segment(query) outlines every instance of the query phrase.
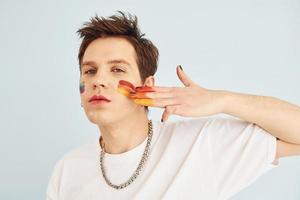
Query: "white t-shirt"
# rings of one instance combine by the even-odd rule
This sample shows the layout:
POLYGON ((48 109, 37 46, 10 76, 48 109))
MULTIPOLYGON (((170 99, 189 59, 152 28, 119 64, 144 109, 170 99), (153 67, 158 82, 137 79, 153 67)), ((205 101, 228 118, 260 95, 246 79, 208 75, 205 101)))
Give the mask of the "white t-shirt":
MULTIPOLYGON (((100 147, 98 140, 80 147, 65 154, 56 164, 47 188, 47 200, 117 200, 121 199, 140 200, 155 200, 159 199, 170 200, 184 199, 223 200, 228 199, 252 183, 265 172, 277 166, 273 163, 276 153, 276 138, 255 124, 240 120, 236 118, 228 118, 219 117, 215 118, 196 118, 172 122, 162 123, 153 119, 153 135, 151 145, 150 155, 143 169, 135 181, 125 188, 117 190, 107 185, 102 175, 100 167, 100 147)), ((121 154, 105 154, 104 165, 109 180, 114 184, 120 184, 126 181, 135 171, 142 156, 147 140, 147 139, 133 149, 121 154)))

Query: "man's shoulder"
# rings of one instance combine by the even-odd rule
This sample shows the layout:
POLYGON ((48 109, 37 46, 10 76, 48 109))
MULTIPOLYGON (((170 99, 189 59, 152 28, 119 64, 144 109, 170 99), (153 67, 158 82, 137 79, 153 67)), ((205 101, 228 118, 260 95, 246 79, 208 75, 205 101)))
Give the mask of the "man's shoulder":
POLYGON ((220 115, 218 116, 202 117, 189 119, 176 122, 179 126, 188 127, 193 127, 197 128, 202 127, 212 127, 216 128, 228 125, 235 127, 240 127, 238 126, 244 127, 244 126, 249 124, 249 122, 245 121, 235 117, 227 115, 228 116, 220 115))
POLYGON ((193 133, 199 135, 197 134, 204 133, 209 133, 213 131, 220 131, 226 129, 243 129, 247 124, 247 122, 241 120, 230 116, 211 116, 207 117, 202 117, 192 118, 174 121, 168 121, 162 124, 164 131, 165 132, 169 132, 176 135, 191 134, 193 133))
POLYGON ((168 135, 172 135, 174 137, 193 137, 197 135, 201 132, 205 130, 206 128, 214 119, 210 117, 200 117, 196 118, 193 118, 183 119, 175 121, 167 121, 163 123, 162 124, 162 131, 164 136, 168 138, 168 135))
POLYGON ((169 128, 184 129, 189 130, 187 129, 194 128, 198 128, 208 124, 215 120, 216 120, 216 118, 210 117, 198 117, 196 118, 191 118, 179 120, 175 121, 165 122, 165 127, 169 128))
POLYGON ((93 157, 97 152, 97 149, 96 142, 86 142, 88 143, 81 144, 81 145, 74 148, 68 151, 64 154, 60 160, 62 160, 65 162, 66 162, 79 159, 80 160, 85 159, 89 159, 93 157))

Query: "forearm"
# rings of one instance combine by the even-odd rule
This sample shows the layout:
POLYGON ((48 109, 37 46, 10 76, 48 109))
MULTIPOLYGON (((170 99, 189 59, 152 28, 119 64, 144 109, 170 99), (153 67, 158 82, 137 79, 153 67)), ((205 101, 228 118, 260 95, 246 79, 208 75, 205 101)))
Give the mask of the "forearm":
POLYGON ((300 107, 282 100, 273 97, 253 95, 231 92, 226 91, 222 91, 222 97, 224 102, 223 110, 222 112, 256 124, 274 136, 282 140, 287 142, 296 144, 300 144, 300 107))

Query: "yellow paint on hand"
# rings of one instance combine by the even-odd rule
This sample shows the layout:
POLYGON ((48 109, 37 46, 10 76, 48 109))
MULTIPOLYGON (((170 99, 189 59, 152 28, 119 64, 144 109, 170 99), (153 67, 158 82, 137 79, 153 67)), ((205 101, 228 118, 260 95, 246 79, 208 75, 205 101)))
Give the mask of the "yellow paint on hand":
POLYGON ((154 101, 153 103, 153 99, 134 99, 134 102, 137 104, 145 106, 149 106, 153 105, 154 101))

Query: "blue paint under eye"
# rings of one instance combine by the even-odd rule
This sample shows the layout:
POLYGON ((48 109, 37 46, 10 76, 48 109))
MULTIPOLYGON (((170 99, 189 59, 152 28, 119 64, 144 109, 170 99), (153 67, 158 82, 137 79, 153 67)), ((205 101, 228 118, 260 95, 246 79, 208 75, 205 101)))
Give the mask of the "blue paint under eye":
POLYGON ((84 82, 80 82, 79 89, 81 94, 84 93, 85 89, 85 87, 84 82))

